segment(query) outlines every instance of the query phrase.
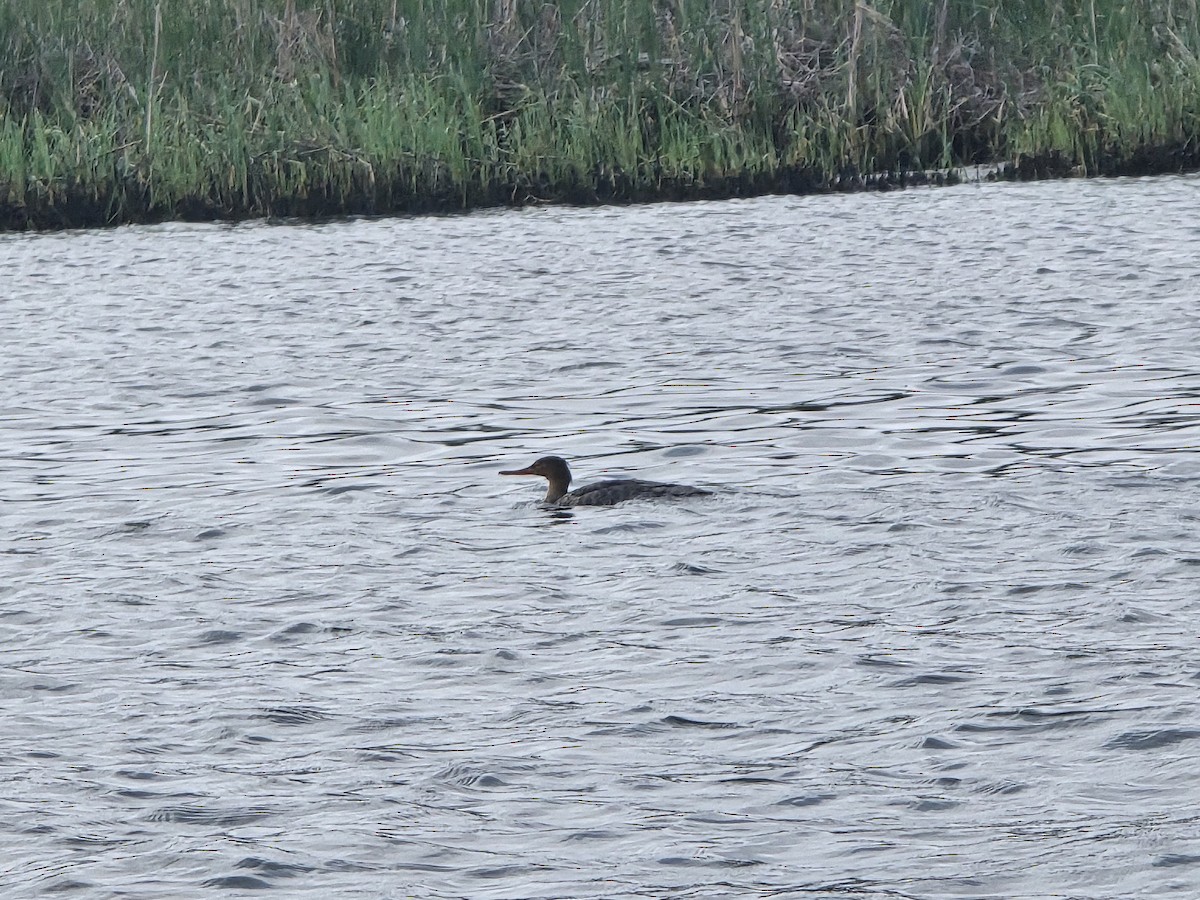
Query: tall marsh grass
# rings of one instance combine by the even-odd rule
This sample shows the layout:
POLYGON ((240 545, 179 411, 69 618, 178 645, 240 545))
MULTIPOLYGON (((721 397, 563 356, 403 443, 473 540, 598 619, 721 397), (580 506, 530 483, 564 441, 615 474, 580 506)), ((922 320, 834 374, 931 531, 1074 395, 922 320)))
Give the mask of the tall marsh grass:
POLYGON ((1000 161, 1093 173, 1200 163, 1200 17, 1195 0, 741 0, 88 0, 8 0, 0 8, 0 221, 52 226, 154 218, 314 214, 467 207, 484 204, 725 195, 779 189, 819 189, 959 165, 1000 161))

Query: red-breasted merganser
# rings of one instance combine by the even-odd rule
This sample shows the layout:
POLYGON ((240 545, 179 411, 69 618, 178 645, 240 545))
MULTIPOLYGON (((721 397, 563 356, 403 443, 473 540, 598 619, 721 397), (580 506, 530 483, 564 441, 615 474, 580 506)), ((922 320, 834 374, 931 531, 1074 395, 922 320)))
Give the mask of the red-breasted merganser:
POLYGON ((568 492, 572 476, 567 462, 558 456, 548 456, 539 459, 524 469, 500 471, 500 475, 531 475, 544 477, 549 481, 549 486, 544 502, 561 506, 582 506, 586 505, 607 506, 634 499, 654 499, 710 495, 709 491, 685 485, 652 482, 632 479, 609 480, 596 483, 568 492))

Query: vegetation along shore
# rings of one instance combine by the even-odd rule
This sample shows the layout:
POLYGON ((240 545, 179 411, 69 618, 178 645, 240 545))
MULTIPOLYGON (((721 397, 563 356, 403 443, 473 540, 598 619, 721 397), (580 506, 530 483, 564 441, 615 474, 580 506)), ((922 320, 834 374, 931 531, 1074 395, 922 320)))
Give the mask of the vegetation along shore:
POLYGON ((1000 177, 1181 171, 1200 164, 1200 12, 1190 0, 393 0, 6 0, 0 17, 0 228, 51 228, 162 220, 387 213, 543 202, 593 203, 889 187, 962 166, 997 163, 1000 177))

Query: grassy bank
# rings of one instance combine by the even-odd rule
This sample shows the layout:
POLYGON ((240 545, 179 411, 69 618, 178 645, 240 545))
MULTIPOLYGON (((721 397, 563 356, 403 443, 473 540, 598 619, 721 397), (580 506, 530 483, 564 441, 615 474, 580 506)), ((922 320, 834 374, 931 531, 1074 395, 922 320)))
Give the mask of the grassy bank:
POLYGON ((546 201, 589 202, 833 189, 902 182, 922 170, 1000 161, 1015 175, 1177 170, 1200 163, 1200 16, 1196 1, 876 0, 559 0, 89 0, 7 0, 0 13, 0 227, 51 227, 159 219, 384 212, 546 201))

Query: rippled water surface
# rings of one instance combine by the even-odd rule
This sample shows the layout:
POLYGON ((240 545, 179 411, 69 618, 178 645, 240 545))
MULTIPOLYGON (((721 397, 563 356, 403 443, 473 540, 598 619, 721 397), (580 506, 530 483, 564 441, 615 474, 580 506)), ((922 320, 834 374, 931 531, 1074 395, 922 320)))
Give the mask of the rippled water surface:
POLYGON ((587 898, 625 897, 1000 898, 1200 897, 1200 253, 1200 178, 967 186, 905 193, 589 210, 556 209, 308 226, 171 226, 0 238, 0 518, 1 884, 4 898, 342 897, 587 898), (538 506, 541 482, 496 476, 550 452, 569 457, 581 482, 624 474, 718 488, 713 498, 551 512, 538 506))

